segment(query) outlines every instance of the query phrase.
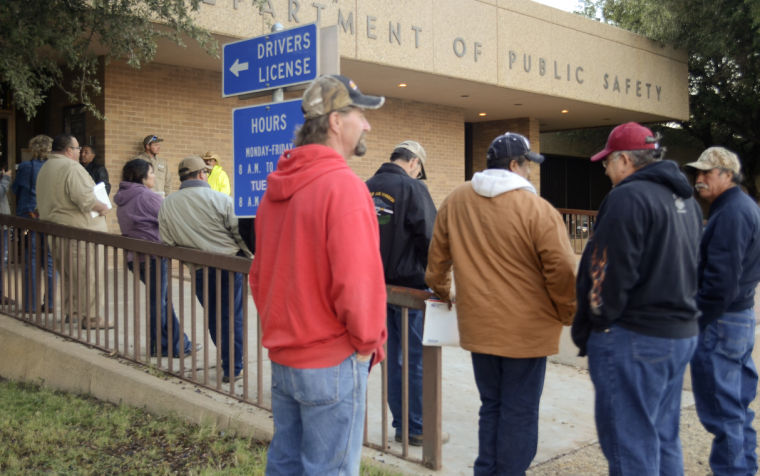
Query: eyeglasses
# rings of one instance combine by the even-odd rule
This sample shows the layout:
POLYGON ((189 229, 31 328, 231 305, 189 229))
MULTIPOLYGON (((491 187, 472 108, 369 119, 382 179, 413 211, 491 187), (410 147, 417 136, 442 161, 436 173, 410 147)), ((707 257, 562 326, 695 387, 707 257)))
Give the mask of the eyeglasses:
POLYGON ((82 147, 80 146, 75 147, 73 146, 69 146, 69 148, 79 151, 81 151, 82 147))

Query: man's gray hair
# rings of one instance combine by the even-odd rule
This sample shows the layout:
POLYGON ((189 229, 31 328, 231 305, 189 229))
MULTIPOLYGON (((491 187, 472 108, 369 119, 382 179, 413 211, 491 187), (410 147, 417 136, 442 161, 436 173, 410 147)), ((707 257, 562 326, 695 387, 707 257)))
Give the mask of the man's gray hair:
POLYGON ((655 162, 661 161, 664 157, 666 149, 663 146, 656 149, 649 149, 625 151, 618 151, 618 153, 624 152, 630 156, 632 164, 635 169, 638 169, 655 162))

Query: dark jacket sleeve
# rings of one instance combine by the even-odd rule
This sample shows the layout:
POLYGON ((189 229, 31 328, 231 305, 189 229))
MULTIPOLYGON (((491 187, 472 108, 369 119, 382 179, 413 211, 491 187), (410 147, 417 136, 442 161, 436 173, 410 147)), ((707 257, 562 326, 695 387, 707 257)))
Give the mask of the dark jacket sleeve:
POLYGON ((430 241, 432 240, 433 229, 436 217, 436 209, 429 192, 423 184, 415 184, 416 186, 413 191, 413 195, 409 201, 408 206, 405 225, 409 231, 412 238, 416 256, 421 260, 422 268, 426 268, 430 241))
POLYGON ((705 236, 701 251, 703 263, 697 299, 697 303, 702 314, 699 320, 701 329, 705 327, 727 311, 728 307, 737 297, 739 290, 739 280, 743 270, 744 251, 748 249, 748 243, 752 236, 752 231, 747 221, 741 213, 726 207, 715 219, 709 236, 705 236))
POLYGON ((584 250, 581 260, 576 281, 576 287, 577 309, 573 321, 571 329, 571 336, 574 343, 579 349, 579 356, 583 356, 587 355, 586 345, 592 329, 588 296, 591 286, 591 281, 590 274, 588 270, 588 264, 593 246, 593 236, 584 250))
POLYGON ((104 166, 97 166, 94 171, 93 178, 96 184, 100 182, 104 182, 107 193, 110 195, 111 185, 109 182, 109 176, 107 170, 104 166))
POLYGON ((577 278, 576 294, 578 301, 578 307, 571 332, 574 343, 579 347, 581 356, 586 354, 586 342, 593 328, 601 329, 609 326, 619 318, 626 308, 631 290, 639 280, 639 268, 644 240, 643 234, 648 227, 644 224, 648 218, 644 208, 636 195, 620 193, 613 191, 601 206, 594 229, 594 235, 587 245, 583 255, 577 278))
POLYGON ((589 301, 592 314, 599 317, 593 320, 603 327, 607 327, 619 318, 627 306, 631 290, 638 282, 640 278, 639 272, 646 232, 649 228, 649 218, 641 201, 641 197, 635 194, 616 194, 612 191, 604 211, 600 210, 594 237, 595 244, 588 271, 591 277, 591 288, 589 294, 589 301))

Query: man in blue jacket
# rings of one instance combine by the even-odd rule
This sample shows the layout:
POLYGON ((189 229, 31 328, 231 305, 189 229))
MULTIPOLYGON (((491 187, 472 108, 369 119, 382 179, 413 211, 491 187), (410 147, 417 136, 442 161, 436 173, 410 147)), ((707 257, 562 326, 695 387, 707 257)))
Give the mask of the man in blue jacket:
POLYGON ((709 217, 700 245, 697 303, 702 314, 699 320, 701 330, 696 352, 691 362, 692 383, 698 415, 705 428, 715 436, 710 457, 710 466, 715 476, 756 474, 758 467, 756 453, 756 431, 752 428, 753 412, 749 406, 756 394, 758 377, 752 358, 755 331, 754 300, 755 289, 760 279, 760 207, 737 186, 741 181, 740 162, 735 154, 721 147, 710 147, 695 161, 685 166, 696 170, 695 188, 700 197, 710 204, 709 217))
MULTIPOLYGON (((423 165, 426 158, 425 150, 417 141, 407 140, 395 146, 388 162, 384 163, 367 183, 374 202, 380 228, 380 248, 386 284, 425 289, 425 272, 429 247, 436 215, 436 210, 428 189, 421 181, 425 176, 423 165)), ((408 309, 409 406, 408 427, 409 445, 422 446, 422 349, 423 315, 421 310, 408 309)), ((388 304, 387 309, 387 328, 388 402, 393 418, 392 425, 395 429, 395 441, 402 442, 402 386, 401 307, 388 304)))
POLYGON ((682 475, 684 471, 679 435, 680 398, 684 371, 696 348, 698 329, 696 304, 698 249, 702 220, 700 209, 693 197, 691 185, 674 162, 662 160, 663 150, 657 147, 658 138, 647 128, 635 123, 626 123, 613 129, 603 150, 591 158, 592 162, 601 161, 614 187, 600 206, 592 237, 584 250, 577 279, 578 310, 572 328, 572 336, 582 355, 588 354, 589 372, 595 388, 595 418, 601 449, 609 462, 609 475, 682 475))

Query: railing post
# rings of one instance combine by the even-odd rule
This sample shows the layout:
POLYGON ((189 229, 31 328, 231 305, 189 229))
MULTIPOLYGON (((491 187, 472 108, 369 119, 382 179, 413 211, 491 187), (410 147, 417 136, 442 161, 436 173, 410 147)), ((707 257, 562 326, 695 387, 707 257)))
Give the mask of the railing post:
POLYGON ((423 465, 438 471, 442 466, 442 348, 437 346, 423 346, 423 403, 423 427, 424 431, 423 446, 423 465))

